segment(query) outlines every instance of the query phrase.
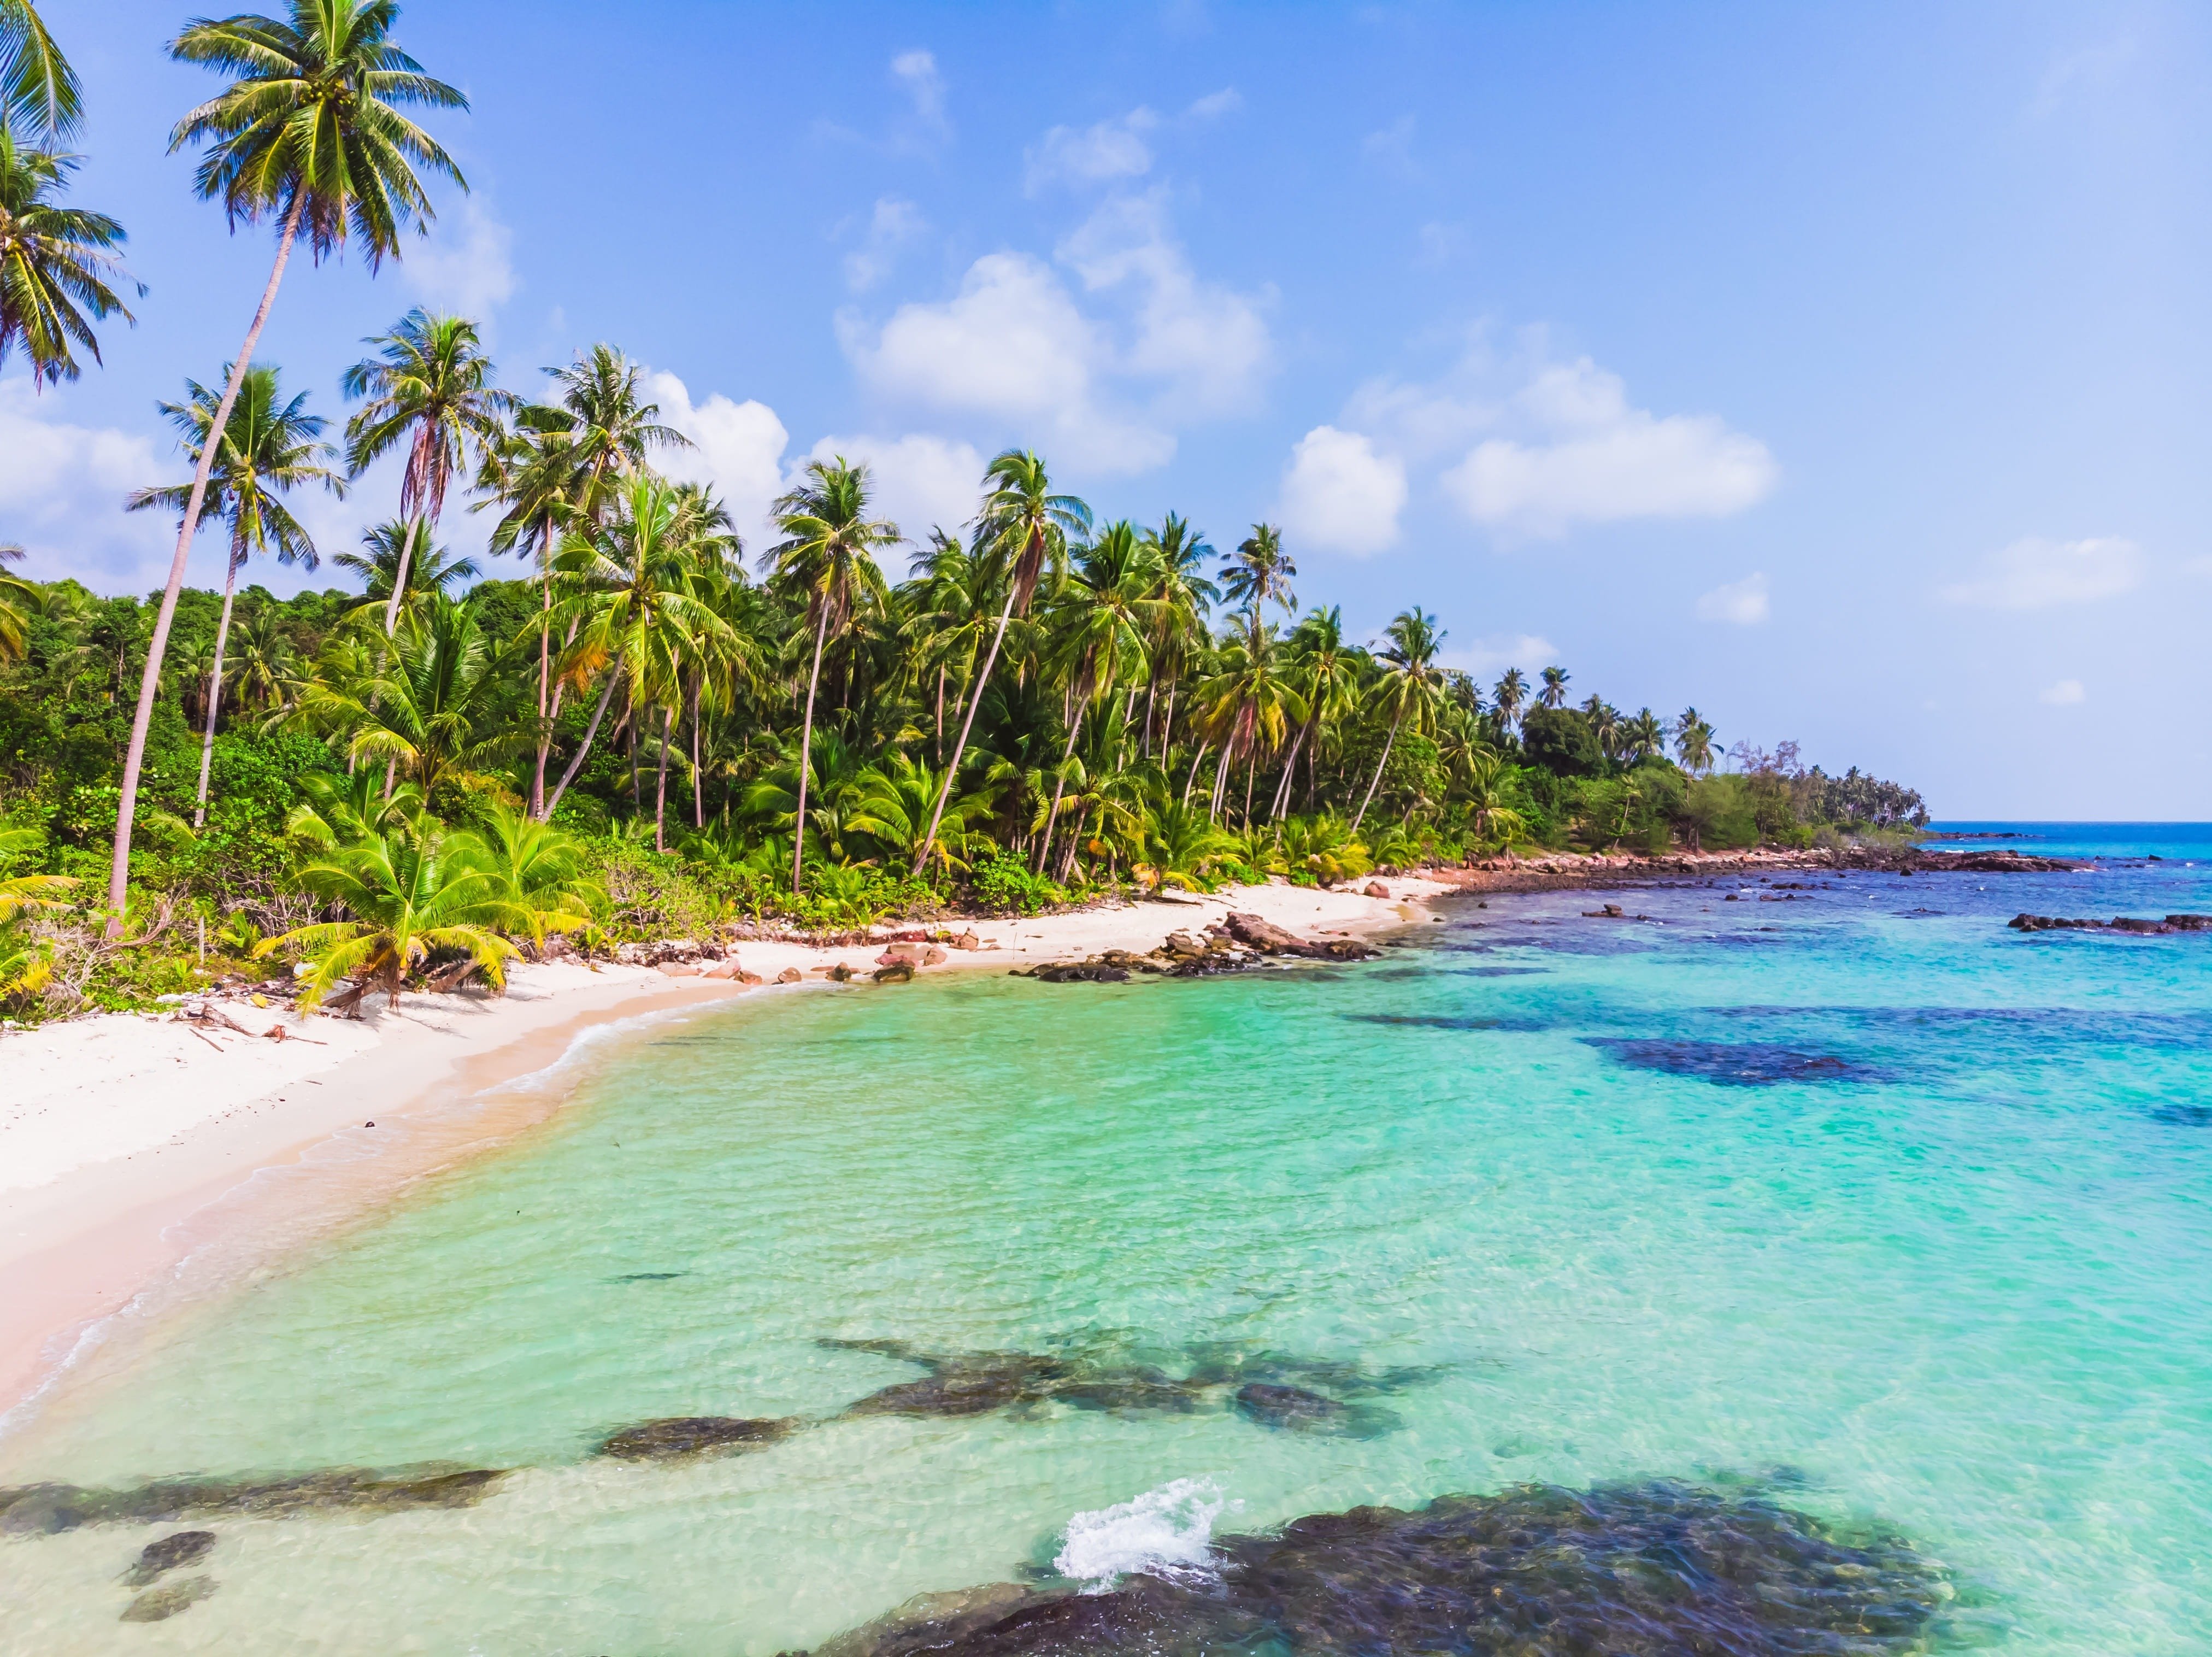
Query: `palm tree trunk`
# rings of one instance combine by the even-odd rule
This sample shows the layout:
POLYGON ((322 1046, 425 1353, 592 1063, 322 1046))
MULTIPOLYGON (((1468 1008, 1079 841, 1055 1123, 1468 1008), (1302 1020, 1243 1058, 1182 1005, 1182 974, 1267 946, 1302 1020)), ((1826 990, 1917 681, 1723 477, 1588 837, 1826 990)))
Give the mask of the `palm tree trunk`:
POLYGON ((549 709, 550 574, 550 558, 544 564, 542 590, 540 670, 538 691, 538 713, 541 729, 533 775, 530 815, 540 820, 545 819, 544 798, 545 772, 552 737, 549 709))
POLYGON ((1271 807, 1269 821, 1273 822, 1281 816, 1288 803, 1297 763, 1314 722, 1310 719, 1301 726, 1286 763, 1284 775, 1271 807))
POLYGON ((1157 691, 1158 679, 1156 673, 1147 678, 1146 708, 1140 746, 1140 758, 1149 758, 1157 691))
POLYGON ((173 561, 148 650, 122 777, 107 899, 107 936, 121 936, 135 811, 153 704, 158 694, 161 665, 194 533, 204 505, 211 468, 240 386, 279 287, 306 203, 306 192, 296 192, 283 226, 271 272, 201 448, 173 561))
POLYGON ((935 718, 933 731, 933 756, 935 763, 941 766, 943 763, 942 743, 942 733, 944 726, 944 698, 945 681, 945 667, 941 660, 938 666, 936 678, 935 718))
POLYGON ((664 722, 659 746, 659 758, 657 769, 655 832, 656 853, 665 854, 665 819, 668 752, 673 717, 673 709, 664 705, 664 722))
POLYGON ((695 677, 691 702, 691 754, 695 818, 695 830, 703 832, 703 789, 701 768, 701 704, 703 682, 695 677))
POLYGON ((227 634, 233 611, 235 577, 243 559, 240 550, 234 544, 228 564, 210 675, 206 721, 198 774, 193 826, 196 830, 204 826, 209 786, 212 746, 216 732, 227 634))
POLYGON ((639 747, 641 723, 634 698, 624 716, 628 738, 628 755, 632 788, 634 813, 641 809, 641 787, 639 764, 639 747))
POLYGON ((970 692, 951 764, 946 770, 927 831, 909 874, 918 877, 935 838, 972 727, 973 719, 994 667, 1013 606, 1014 593, 1011 584, 987 658, 970 692))
POLYGON ((1243 815, 1243 826, 1248 829, 1251 826, 1251 807, 1255 781, 1257 744, 1255 740, 1248 758, 1248 777, 1247 790, 1243 815))
POLYGON ((1369 789, 1352 825, 1352 831, 1357 832, 1364 817, 1365 811, 1370 804, 1393 746, 1396 731, 1403 716, 1403 708, 1394 720, 1369 789))
POLYGON ((1194 783, 1196 772, 1202 760, 1207 744, 1201 742, 1194 752, 1181 801, 1182 806, 1188 807, 1189 796, 1194 783))
POLYGON ((387 637, 393 634, 410 569, 416 525, 422 521, 421 515, 408 521, 401 542, 401 550, 395 571, 392 592, 387 605, 386 624, 387 637))
POLYGON ((1057 813, 1065 792, 1065 768, 1072 753, 1088 704, 1086 699, 1075 704, 1056 783, 1051 811, 1047 819, 1039 850, 1036 872, 1042 874, 1047 865, 1048 852, 1057 826, 1057 813))
POLYGON ((617 670, 610 667, 607 684, 588 723, 576 753, 566 769, 546 806, 544 820, 549 821, 560 800, 580 771, 611 700, 620 675, 617 670))
MULTIPOLYGON (((794 820, 793 892, 795 897, 800 891, 811 750, 811 728, 826 631, 828 606, 821 606, 803 723, 797 807, 794 820)), ((932 837, 936 828, 933 822, 932 837)))

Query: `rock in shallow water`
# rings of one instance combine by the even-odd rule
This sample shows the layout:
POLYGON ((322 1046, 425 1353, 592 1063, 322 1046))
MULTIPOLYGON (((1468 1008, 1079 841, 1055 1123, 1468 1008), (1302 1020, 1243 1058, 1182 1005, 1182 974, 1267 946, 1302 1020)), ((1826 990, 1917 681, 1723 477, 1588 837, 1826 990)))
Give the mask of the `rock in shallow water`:
POLYGON ((471 1506, 482 1500, 504 1475, 504 1470, 454 1468, 436 1465, 387 1471, 341 1467, 272 1478, 185 1478, 161 1480, 120 1490, 88 1489, 52 1483, 0 1489, 0 1532, 54 1533, 97 1523, 157 1523, 227 1514, 291 1517, 319 1511, 388 1512, 471 1506))
POLYGON ((212 1578, 203 1575, 182 1579, 149 1589, 136 1597, 121 1613, 120 1620, 128 1623, 150 1623, 166 1620, 213 1594, 217 1586, 212 1578))
POLYGON ((1387 1654, 1453 1653, 1479 1657, 1673 1657, 1686 1652, 1733 1657, 1885 1657, 1920 1648, 1949 1589, 1942 1571, 1893 1535, 1841 1536, 1810 1518, 1763 1500, 1656 1480, 1578 1491, 1525 1484, 1492 1496, 1444 1496, 1416 1511, 1371 1507, 1297 1520, 1276 1536, 1230 1536, 1217 1544, 1218 1581, 1188 1586, 1134 1575, 1104 1593, 1056 1587, 1018 1593, 1006 1585, 922 1599, 821 1648, 816 1657, 1191 1657, 1264 1651, 1290 1657, 1383 1657, 1387 1654))
POLYGON ((204 1530, 177 1532, 146 1545, 121 1581, 128 1587, 146 1587, 168 1570, 198 1563, 211 1551, 217 1539, 215 1532, 204 1530))
POLYGON ((613 1434, 597 1445, 594 1454, 622 1459, 665 1461, 762 1448, 782 1441, 800 1425, 795 1418, 735 1418, 714 1416, 657 1418, 613 1434))

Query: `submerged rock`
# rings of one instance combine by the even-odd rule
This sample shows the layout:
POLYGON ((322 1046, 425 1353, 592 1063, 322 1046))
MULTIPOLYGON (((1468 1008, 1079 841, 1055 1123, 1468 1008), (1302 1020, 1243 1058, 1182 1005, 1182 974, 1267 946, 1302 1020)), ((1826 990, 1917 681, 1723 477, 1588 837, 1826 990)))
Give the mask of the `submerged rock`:
POLYGON ((1309 1429, 1341 1421, 1348 1413, 1350 1406, 1325 1396, 1296 1386, 1252 1381, 1237 1389, 1233 1402, 1238 1414, 1269 1428, 1309 1429))
POLYGON ((1684 1652, 1741 1657, 1887 1657, 1922 1648, 1949 1589, 1942 1572, 1900 1538, 1882 1532, 1850 1538, 1765 1500, 1656 1481, 1578 1490, 1523 1484, 1492 1496, 1445 1496, 1414 1511, 1375 1507, 1297 1519, 1276 1535, 1228 1536, 1216 1544, 1217 1580, 1174 1582, 1136 1574, 1103 1593, 994 1585, 963 1594, 925 1596, 821 1648, 816 1657, 1017 1657, 1021 1654, 1145 1654, 1267 1651, 1290 1657, 1382 1657, 1382 1654, 1455 1653, 1472 1657, 1674 1657, 1684 1652))
POLYGON ((2212 932, 2212 915, 2186 913, 2168 915, 2162 919, 2117 917, 2108 920, 2062 917, 2020 913, 2007 923, 2011 929, 2030 932, 2054 930, 2106 930, 2140 935, 2160 935, 2178 933, 2212 932))
POLYGON ((329 1469, 276 1478, 185 1478, 156 1481, 125 1489, 87 1489, 52 1483, 0 1489, 0 1532, 54 1533, 88 1524, 170 1522, 187 1518, 241 1514, 288 1518, 320 1511, 385 1512, 472 1506, 490 1492, 507 1470, 469 1469, 433 1465, 402 1470, 329 1469))
POLYGON ((146 1545, 121 1580, 125 1587, 143 1587, 170 1569, 199 1563, 211 1551, 217 1540, 216 1533, 204 1529, 174 1532, 146 1545))
POLYGON ((793 1418, 734 1418, 712 1416, 654 1419, 611 1435, 595 1447, 595 1455, 629 1460, 668 1460, 693 1458, 712 1453, 730 1453, 766 1447, 788 1436, 800 1424, 793 1418))
POLYGON ((210 1576, 197 1575, 150 1588, 136 1597, 121 1613, 120 1620, 128 1623, 150 1623, 166 1620, 213 1594, 217 1586, 210 1576))

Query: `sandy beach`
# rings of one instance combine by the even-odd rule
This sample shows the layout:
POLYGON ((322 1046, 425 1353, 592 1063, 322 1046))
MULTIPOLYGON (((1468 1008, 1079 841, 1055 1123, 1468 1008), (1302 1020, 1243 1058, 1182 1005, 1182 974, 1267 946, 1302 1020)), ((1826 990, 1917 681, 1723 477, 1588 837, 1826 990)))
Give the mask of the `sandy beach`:
MULTIPOLYGON (((403 995, 396 1008, 373 996, 355 1020, 227 1001, 222 1008, 245 1033, 159 1015, 100 1014, 0 1036, 0 1070, 9 1080, 0 1110, 0 1424, 37 1393, 99 1325, 210 1246, 268 1257, 297 1239, 297 1215, 364 1215, 409 1182, 513 1135, 557 1108, 557 1095, 479 1096, 554 1064, 585 1033, 613 1023, 744 995, 792 994, 826 985, 825 966, 872 972, 881 945, 746 941, 735 952, 744 971, 769 981, 762 987, 632 966, 556 962, 516 968, 505 994, 403 995), (256 1174, 293 1168, 308 1176, 263 1199, 256 1174), (788 968, 803 975, 799 984, 773 984, 788 968)), ((926 972, 1006 971, 1115 949, 1145 953, 1176 930, 1197 931, 1237 910, 1310 937, 1370 933, 1424 920, 1423 901, 1449 888, 1434 880, 1391 877, 1388 899, 1274 884, 1053 915, 974 923, 982 948, 957 951, 926 972)))

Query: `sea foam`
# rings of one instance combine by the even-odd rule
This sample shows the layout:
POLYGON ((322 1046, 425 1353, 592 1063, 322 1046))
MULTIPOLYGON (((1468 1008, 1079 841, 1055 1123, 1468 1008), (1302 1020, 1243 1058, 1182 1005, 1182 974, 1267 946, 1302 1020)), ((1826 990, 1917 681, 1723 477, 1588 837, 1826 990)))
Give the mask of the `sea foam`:
POLYGON ((1075 1514, 1066 1526, 1063 1546, 1053 1562, 1055 1571, 1086 1584, 1086 1592, 1104 1592, 1127 1574, 1140 1573, 1183 1583, 1210 1581, 1214 1574, 1210 1547, 1213 1522, 1229 1504, 1212 1478, 1178 1478, 1121 1504, 1075 1514))

